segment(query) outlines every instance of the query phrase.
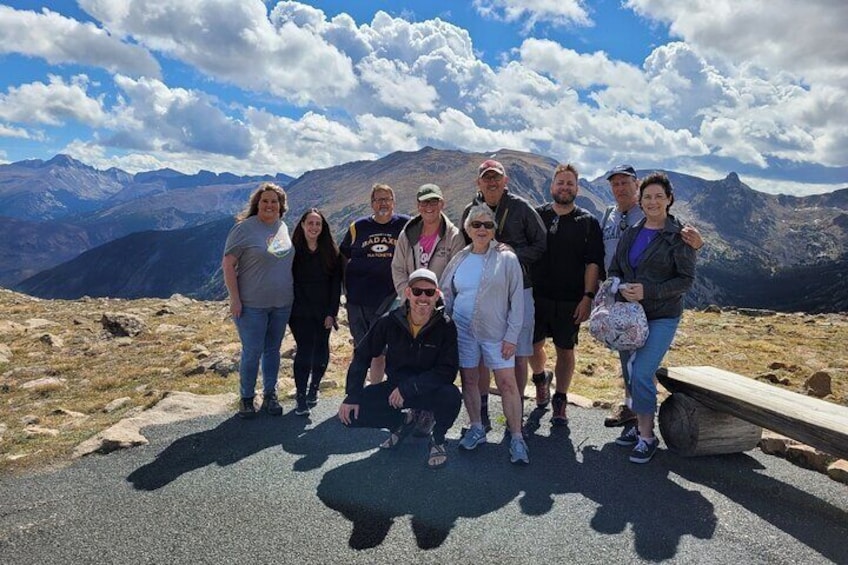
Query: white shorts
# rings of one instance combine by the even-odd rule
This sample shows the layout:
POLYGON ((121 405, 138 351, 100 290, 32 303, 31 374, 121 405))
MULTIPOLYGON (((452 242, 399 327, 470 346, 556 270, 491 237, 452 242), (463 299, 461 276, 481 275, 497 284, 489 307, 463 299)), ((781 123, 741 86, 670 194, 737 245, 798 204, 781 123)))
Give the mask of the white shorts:
POLYGON ((477 368, 482 358, 486 367, 493 370, 514 367, 515 363, 515 356, 508 359, 503 359, 502 352, 502 342, 481 341, 474 338, 469 328, 457 326, 458 340, 459 360, 461 368, 477 368))

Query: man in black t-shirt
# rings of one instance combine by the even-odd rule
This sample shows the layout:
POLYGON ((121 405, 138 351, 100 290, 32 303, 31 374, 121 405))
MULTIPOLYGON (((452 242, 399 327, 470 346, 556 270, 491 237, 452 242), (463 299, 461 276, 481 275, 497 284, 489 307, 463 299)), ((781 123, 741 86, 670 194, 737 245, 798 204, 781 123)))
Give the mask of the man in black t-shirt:
POLYGON ((549 386, 555 376, 555 391, 552 404, 552 425, 566 425, 567 392, 575 369, 574 347, 577 343, 580 323, 588 320, 603 265, 604 253, 602 234, 598 221, 591 213, 575 205, 575 200, 578 193, 578 172, 572 164, 557 166, 551 185, 552 202, 536 208, 547 230, 547 244, 545 254, 532 265, 533 292, 535 308, 534 350, 530 363, 536 388, 537 406, 544 407, 551 400, 549 386), (553 372, 545 369, 546 357, 544 346, 547 337, 552 337, 556 351, 556 364, 553 372))

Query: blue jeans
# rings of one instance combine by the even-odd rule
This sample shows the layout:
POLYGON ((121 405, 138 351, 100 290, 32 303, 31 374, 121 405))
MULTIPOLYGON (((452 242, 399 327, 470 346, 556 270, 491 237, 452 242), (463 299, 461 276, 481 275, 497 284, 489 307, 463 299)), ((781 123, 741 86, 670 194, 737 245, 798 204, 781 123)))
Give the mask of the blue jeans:
POLYGON ((263 392, 268 393, 276 393, 276 389, 280 362, 280 349, 292 307, 266 308, 259 308, 243 306, 241 316, 235 320, 242 347, 239 370, 240 378, 240 393, 242 398, 252 398, 255 394, 255 388, 260 362, 262 367, 263 379, 263 392))
POLYGON ((632 400, 632 410, 638 414, 655 414, 657 405, 657 392, 654 378, 664 356, 669 349, 671 345, 680 321, 680 317, 655 319, 648 321, 649 333, 646 343, 639 349, 632 351, 623 351, 619 352, 624 379, 632 400))

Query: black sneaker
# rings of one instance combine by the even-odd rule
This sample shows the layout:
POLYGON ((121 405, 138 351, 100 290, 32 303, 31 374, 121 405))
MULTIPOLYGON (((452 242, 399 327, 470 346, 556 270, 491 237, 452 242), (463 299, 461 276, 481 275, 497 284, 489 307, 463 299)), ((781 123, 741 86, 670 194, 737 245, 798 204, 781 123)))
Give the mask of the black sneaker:
POLYGON ((537 407, 546 407, 551 400, 550 386, 553 379, 553 371, 545 370, 540 375, 533 375, 532 380, 535 386, 537 407))
POLYGON ((307 394, 305 400, 306 404, 311 408, 317 406, 318 402, 319 391, 317 386, 310 386, 307 394))
POLYGON ((238 416, 243 419, 250 419, 255 416, 256 412, 254 405, 254 397, 248 398, 242 398, 239 403, 238 416))
POLYGON ((261 409, 265 411, 270 415, 274 416, 278 416, 282 414, 282 408, 279 403, 277 398, 276 393, 266 393, 263 398, 261 409))
POLYGON ((638 427, 634 424, 630 424, 625 426, 620 435, 614 442, 618 445, 628 447, 637 445, 640 439, 638 433, 638 427))
POLYGON ((310 415, 310 408, 308 404, 307 397, 306 395, 297 395, 296 400, 296 406, 294 411, 295 415, 300 416, 306 416, 310 415))
POLYGON ((650 440, 643 438, 639 438, 638 442, 631 453, 629 460, 634 463, 642 464, 647 463, 652 459, 657 449, 659 442, 658 438, 655 437, 650 440))

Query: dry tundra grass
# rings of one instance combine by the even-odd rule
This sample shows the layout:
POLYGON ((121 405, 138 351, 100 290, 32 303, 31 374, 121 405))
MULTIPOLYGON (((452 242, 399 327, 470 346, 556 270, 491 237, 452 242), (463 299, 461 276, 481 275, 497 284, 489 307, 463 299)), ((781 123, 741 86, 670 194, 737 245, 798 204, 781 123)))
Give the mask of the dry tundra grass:
MULTIPOLYGON (((235 371, 240 345, 225 302, 198 302, 179 297, 127 301, 114 299, 42 300, 0 289, 0 449, 0 474, 41 468, 67 462, 74 446, 130 414, 154 405, 166 391, 178 390, 204 394, 237 392, 238 377, 235 371), (124 312, 138 316, 147 326, 137 337, 107 337, 100 320, 105 312, 124 312)), ((708 312, 687 311, 664 365, 711 365, 753 377, 786 383, 777 384, 803 393, 805 380, 816 371, 825 370, 832 377, 833 391, 825 400, 848 405, 848 314, 810 315, 796 314, 754 315, 738 311, 708 312)), ((617 358, 582 331, 577 351, 577 368, 572 391, 607 407, 622 396, 617 358)), ((341 329, 332 336, 331 365, 325 380, 337 383, 340 395, 352 350, 344 320, 341 329)), ((280 385, 283 399, 292 388, 290 352, 295 345, 288 334, 283 345, 284 356, 280 385)))

